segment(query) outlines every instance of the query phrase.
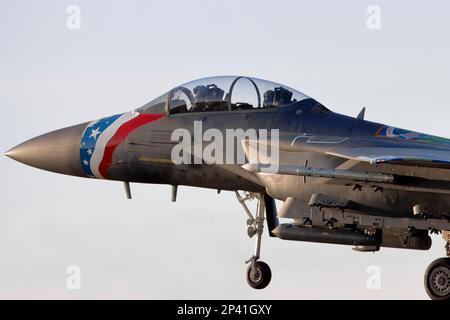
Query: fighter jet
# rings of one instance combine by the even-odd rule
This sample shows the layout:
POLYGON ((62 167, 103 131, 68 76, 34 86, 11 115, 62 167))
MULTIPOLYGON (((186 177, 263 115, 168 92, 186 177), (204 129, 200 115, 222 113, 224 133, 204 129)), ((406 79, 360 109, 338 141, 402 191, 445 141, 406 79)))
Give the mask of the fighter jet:
POLYGON ((442 234, 445 244, 445 257, 433 261, 426 271, 424 279, 425 288, 430 298, 448 301, 450 294, 450 140, 444 138, 364 120, 364 108, 356 118, 333 112, 316 100, 287 86, 255 78, 242 76, 226 76, 200 79, 178 86, 141 107, 125 113, 110 116, 47 133, 29 140, 7 151, 4 155, 28 165, 53 172, 94 179, 123 181, 127 197, 131 198, 130 182, 172 185, 172 200, 176 201, 178 186, 183 185, 235 192, 247 216, 247 234, 256 239, 256 250, 248 261, 246 276, 249 286, 258 289, 266 288, 271 279, 271 268, 260 260, 261 240, 265 223, 271 237, 287 240, 347 245, 360 252, 375 252, 384 247, 420 250, 428 250, 432 243, 430 233, 442 234), (256 213, 247 204, 253 199, 257 202, 256 213), (283 203, 279 211, 276 207, 275 198, 283 203), (289 222, 279 224, 279 217, 289 222))

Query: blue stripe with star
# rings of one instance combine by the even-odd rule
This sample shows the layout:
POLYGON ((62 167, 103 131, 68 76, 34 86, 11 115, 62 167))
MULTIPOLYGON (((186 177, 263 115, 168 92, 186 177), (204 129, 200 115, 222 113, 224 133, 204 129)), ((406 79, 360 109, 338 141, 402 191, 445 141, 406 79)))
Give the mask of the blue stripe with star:
POLYGON ((105 130, 115 121, 120 117, 123 113, 107 117, 101 119, 90 123, 86 128, 82 136, 80 146, 80 157, 81 165, 84 171, 88 177, 94 177, 93 173, 90 166, 92 156, 96 147, 98 139, 105 130))

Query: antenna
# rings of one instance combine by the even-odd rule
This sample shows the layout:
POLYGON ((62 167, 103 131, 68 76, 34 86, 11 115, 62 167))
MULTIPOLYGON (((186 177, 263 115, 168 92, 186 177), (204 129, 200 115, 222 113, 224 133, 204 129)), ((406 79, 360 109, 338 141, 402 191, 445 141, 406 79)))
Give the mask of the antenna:
POLYGON ((366 108, 364 107, 363 107, 357 116, 357 119, 364 120, 365 112, 366 108))

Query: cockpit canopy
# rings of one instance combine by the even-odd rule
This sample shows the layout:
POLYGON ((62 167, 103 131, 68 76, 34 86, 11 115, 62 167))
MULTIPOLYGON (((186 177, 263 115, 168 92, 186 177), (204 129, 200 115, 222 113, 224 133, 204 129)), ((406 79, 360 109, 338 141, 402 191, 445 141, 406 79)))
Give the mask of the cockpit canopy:
POLYGON ((283 85, 255 78, 240 76, 223 76, 221 77, 211 77, 192 81, 174 88, 165 94, 136 110, 138 113, 160 113, 167 112, 171 114, 194 112, 228 111, 243 110, 249 110, 280 107, 289 105, 302 100, 310 98, 302 93, 283 85))

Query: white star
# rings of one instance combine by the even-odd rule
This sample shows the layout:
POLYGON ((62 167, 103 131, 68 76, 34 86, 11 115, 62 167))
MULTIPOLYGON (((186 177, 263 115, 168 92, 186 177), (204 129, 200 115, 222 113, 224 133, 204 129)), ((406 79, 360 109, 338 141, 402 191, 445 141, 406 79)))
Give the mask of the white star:
POLYGON ((91 156, 93 154, 93 150, 92 149, 88 149, 87 153, 89 153, 87 154, 91 156))
POLYGON ((83 161, 83 164, 87 166, 89 163, 85 158, 83 161))
POLYGON ((99 128, 95 128, 97 129, 92 129, 89 138, 93 137, 94 139, 95 141, 97 137, 100 133, 100 132, 99 128))

